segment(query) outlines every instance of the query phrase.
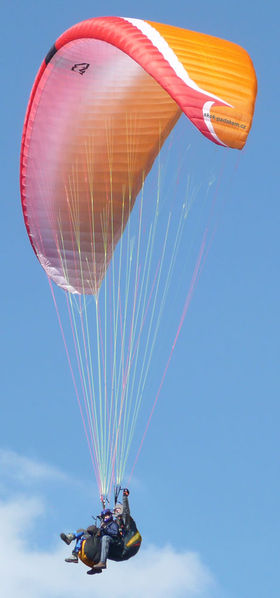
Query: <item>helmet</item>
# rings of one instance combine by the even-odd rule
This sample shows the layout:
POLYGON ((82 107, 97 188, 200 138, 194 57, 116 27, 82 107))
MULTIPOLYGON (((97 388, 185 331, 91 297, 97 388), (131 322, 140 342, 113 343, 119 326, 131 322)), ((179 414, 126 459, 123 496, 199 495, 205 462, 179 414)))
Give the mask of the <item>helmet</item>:
POLYGON ((123 513, 123 505, 120 503, 116 503, 114 509, 114 515, 117 516, 121 516, 123 513))
POLYGON ((107 522, 112 521, 113 517, 112 515, 112 511, 110 509, 106 509, 101 512, 101 518, 105 521, 107 522))

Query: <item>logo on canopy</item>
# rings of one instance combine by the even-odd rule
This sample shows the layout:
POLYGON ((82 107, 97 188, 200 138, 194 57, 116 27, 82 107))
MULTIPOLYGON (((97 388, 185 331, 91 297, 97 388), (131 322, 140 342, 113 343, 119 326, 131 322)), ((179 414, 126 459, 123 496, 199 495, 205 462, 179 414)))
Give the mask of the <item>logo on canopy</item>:
POLYGON ((80 63, 73 65, 71 69, 73 71, 78 72, 82 75, 84 74, 89 67, 91 65, 88 63, 80 63))

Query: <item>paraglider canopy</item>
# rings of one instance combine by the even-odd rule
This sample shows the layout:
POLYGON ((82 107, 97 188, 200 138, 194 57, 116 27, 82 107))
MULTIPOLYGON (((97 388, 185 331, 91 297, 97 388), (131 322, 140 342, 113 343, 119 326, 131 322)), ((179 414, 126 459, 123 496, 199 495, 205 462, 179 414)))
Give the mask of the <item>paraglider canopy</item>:
POLYGON ((251 127, 256 91, 256 80, 253 65, 246 51, 239 46, 221 39, 171 26, 142 20, 114 17, 99 17, 76 24, 59 37, 42 64, 33 87, 25 119, 21 157, 21 194, 26 227, 34 250, 48 276, 61 287, 72 293, 97 294, 111 259, 115 247, 123 232, 138 193, 162 145, 183 111, 203 135, 218 145, 242 149, 251 127))

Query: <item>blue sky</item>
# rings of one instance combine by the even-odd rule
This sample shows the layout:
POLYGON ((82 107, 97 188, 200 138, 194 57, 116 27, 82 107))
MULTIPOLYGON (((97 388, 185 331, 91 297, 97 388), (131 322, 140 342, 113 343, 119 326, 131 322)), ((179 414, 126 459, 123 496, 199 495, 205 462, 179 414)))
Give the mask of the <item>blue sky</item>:
MULTIPOLYGON (((81 588, 85 596, 92 595, 93 583, 97 597, 114 590, 115 596, 132 596, 222 598, 278 598, 279 573, 279 245, 278 125, 277 102, 279 95, 278 3, 236 2, 231 6, 219 0, 198 3, 168 2, 119 2, 59 1, 39 2, 27 1, 2 5, 1 65, 2 89, 2 156, 1 165, 3 220, 1 240, 2 268, 1 352, 2 378, 0 432, 0 526, 3 538, 8 538, 8 548, 0 561, 0 574, 7 598, 61 598, 76 595, 81 588), (222 37, 243 45, 253 58, 259 86, 253 127, 244 152, 231 156, 219 191, 222 207, 219 214, 218 227, 175 350, 152 423, 131 484, 131 505, 144 539, 142 551, 134 561, 110 568, 97 580, 87 579, 84 566, 65 566, 66 547, 60 545, 58 532, 86 525, 99 506, 95 486, 69 372, 45 275, 34 257, 24 228, 19 195, 19 154, 23 121, 30 90, 40 63, 57 37, 67 28, 83 19, 106 14, 143 18, 168 23, 222 37)), ((217 177, 224 159, 216 159, 218 149, 204 139, 198 148, 197 133, 188 126, 186 144, 196 148, 198 159, 191 162, 193 180, 204 181, 213 167, 217 177)), ((155 390, 163 373, 153 366, 155 390)))

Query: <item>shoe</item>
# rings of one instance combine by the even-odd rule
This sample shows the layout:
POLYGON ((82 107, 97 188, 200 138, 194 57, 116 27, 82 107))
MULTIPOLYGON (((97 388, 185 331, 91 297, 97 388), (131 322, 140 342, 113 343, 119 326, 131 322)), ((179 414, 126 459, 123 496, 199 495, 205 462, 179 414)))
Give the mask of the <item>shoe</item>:
POLYGON ((97 569, 93 568, 87 571, 88 576, 89 575, 98 574, 98 573, 102 573, 102 569, 101 568, 97 569))
POLYGON ((78 563, 79 560, 77 554, 72 554, 72 556, 67 558, 65 558, 65 562, 70 563, 78 563))
POLYGON ((75 538, 74 534, 70 533, 70 534, 61 533, 60 536, 60 537, 67 545, 71 545, 70 544, 75 538))
POLYGON ((100 561, 100 562, 94 565, 94 569, 106 569, 106 563, 100 561))

